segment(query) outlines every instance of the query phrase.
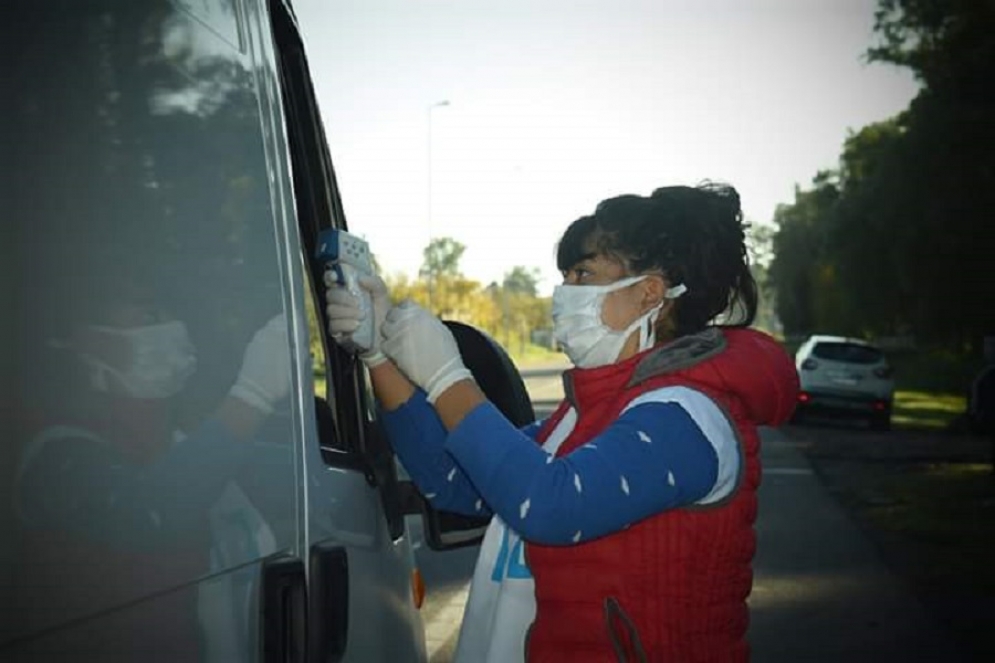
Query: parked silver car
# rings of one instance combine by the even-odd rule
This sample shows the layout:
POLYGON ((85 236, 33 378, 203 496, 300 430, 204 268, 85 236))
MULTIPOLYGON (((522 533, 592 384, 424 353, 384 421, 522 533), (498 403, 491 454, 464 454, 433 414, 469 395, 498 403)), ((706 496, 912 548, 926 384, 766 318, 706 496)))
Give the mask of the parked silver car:
POLYGON ((889 430, 895 386, 892 369, 882 351, 872 344, 859 339, 826 335, 812 335, 799 347, 795 357, 801 388, 795 415, 796 421, 810 413, 819 412, 863 417, 875 430, 889 430))

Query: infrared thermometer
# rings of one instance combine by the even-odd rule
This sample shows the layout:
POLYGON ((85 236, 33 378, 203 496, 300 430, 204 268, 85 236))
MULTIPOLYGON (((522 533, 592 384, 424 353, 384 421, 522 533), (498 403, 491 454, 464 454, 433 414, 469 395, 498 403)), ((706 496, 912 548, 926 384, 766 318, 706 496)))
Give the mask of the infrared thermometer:
POLYGON ((357 352, 365 352, 373 346, 374 321, 373 304, 371 294, 359 286, 358 279, 363 275, 373 275, 374 271, 371 253, 367 242, 359 237, 342 230, 330 229, 321 232, 318 237, 316 256, 325 266, 326 270, 335 274, 336 282, 346 289, 359 301, 363 316, 360 326, 352 333, 345 337, 336 340, 347 349, 357 352))

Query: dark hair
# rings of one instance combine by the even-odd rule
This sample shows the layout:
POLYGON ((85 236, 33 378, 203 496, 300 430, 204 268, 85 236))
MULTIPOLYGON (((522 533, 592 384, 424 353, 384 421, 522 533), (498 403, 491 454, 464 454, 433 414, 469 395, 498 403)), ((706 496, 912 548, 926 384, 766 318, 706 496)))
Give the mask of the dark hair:
POLYGON ((708 183, 696 187, 678 186, 658 188, 650 196, 624 195, 602 201, 592 215, 579 218, 567 228, 558 246, 557 266, 563 272, 593 252, 619 260, 632 275, 661 270, 672 287, 683 283, 689 290, 675 302, 674 315, 677 336, 695 333, 712 324, 727 326, 749 326, 755 318, 757 306, 757 286, 750 271, 739 194, 730 186, 708 183))

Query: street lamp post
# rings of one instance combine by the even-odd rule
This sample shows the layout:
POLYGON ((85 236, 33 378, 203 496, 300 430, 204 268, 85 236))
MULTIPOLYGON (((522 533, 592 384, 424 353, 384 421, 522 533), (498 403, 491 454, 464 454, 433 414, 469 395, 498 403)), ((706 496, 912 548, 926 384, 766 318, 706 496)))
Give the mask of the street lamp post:
MULTIPOLYGON (((451 105, 448 100, 442 100, 429 105, 427 111, 427 222, 429 246, 431 245, 433 232, 432 221, 432 192, 433 164, 432 153, 433 113, 434 109, 451 105)), ((430 269, 428 276, 428 288, 429 310, 434 312, 434 287, 435 275, 430 269)))

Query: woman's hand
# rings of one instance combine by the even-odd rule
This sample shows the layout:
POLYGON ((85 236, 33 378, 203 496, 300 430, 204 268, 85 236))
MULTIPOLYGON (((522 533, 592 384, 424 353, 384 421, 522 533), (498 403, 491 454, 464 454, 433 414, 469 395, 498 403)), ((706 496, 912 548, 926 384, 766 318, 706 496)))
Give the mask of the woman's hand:
MULTIPOLYGON (((329 335, 338 342, 348 335, 356 331, 364 319, 365 314, 358 300, 344 287, 339 284, 334 273, 326 270, 324 277, 326 295, 329 335)), ((391 306, 386 285, 380 277, 373 275, 361 275, 357 281, 358 285, 369 293, 372 301, 373 328, 372 343, 369 350, 359 355, 361 360, 370 368, 378 365, 387 360, 381 349, 383 323, 391 306)))
POLYGON ((274 404, 288 396, 290 385, 290 358, 286 315, 282 313, 270 319, 266 325, 256 332, 245 350, 242 367, 229 395, 241 400, 264 414, 268 415, 272 413, 274 404))
POLYGON ((437 317, 412 301, 404 301, 389 311, 382 328, 383 338, 381 348, 407 377, 426 392, 429 402, 434 403, 444 391, 459 381, 472 378, 472 374, 464 365, 455 339, 450 331, 437 317))

